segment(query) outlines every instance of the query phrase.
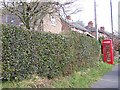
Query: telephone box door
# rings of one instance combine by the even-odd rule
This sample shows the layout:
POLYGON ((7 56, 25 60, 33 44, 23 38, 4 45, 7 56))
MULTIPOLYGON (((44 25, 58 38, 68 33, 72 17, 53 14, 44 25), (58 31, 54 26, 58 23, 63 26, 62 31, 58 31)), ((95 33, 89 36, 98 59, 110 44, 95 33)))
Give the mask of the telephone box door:
POLYGON ((111 39, 109 40, 103 40, 102 42, 103 56, 103 61, 108 63, 109 64, 114 64, 114 60, 113 49, 112 40, 111 39))

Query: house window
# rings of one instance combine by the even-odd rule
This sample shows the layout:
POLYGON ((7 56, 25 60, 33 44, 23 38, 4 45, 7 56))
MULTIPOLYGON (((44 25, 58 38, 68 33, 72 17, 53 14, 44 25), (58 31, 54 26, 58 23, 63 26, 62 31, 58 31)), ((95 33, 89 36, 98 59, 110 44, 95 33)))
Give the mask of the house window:
POLYGON ((56 26, 56 20, 54 16, 50 16, 51 21, 51 25, 56 26))
POLYGON ((12 25, 14 22, 14 18, 12 18, 11 23, 12 25))

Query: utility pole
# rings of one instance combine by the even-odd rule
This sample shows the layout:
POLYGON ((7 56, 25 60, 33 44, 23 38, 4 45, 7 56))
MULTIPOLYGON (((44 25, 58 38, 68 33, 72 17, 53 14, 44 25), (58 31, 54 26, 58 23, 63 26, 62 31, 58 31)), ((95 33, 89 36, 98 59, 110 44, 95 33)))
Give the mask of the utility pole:
POLYGON ((95 24, 96 36, 97 41, 98 39, 98 32, 97 25, 97 21, 96 8, 96 0, 94 0, 94 14, 95 20, 95 24))
POLYGON ((112 42, 113 40, 113 34, 114 36, 113 27, 113 20, 112 7, 112 1, 110 0, 110 5, 111 17, 111 23, 112 35, 112 42))

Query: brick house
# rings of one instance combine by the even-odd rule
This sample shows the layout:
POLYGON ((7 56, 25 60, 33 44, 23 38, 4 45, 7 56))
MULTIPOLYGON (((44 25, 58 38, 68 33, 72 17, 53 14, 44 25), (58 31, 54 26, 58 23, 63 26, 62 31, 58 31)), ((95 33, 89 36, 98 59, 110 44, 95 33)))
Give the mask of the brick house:
POLYGON ((104 26, 100 27, 100 29, 98 29, 98 36, 100 37, 104 37, 105 39, 109 38, 109 34, 105 31, 105 29, 104 26))
POLYGON ((87 26, 85 27, 88 31, 89 33, 95 37, 96 37, 96 31, 94 26, 93 28, 93 22, 91 21, 89 21, 87 26))
POLYGON ((16 16, 12 14, 9 13, 1 16, 2 22, 2 24, 10 24, 18 26, 20 26, 21 22, 19 18, 16 16))
MULTIPOLYGON (((39 25, 42 27, 38 29, 37 28, 36 26, 35 30, 38 31, 43 31, 48 32, 57 33, 57 34, 61 32, 62 25, 61 22, 59 15, 56 13, 55 13, 51 15, 49 14, 48 14, 43 18, 42 23, 38 23, 43 25, 39 25)), ((16 16, 12 14, 8 13, 4 15, 1 15, 0 17, 2 20, 1 19, 2 22, 0 23, 5 24, 9 24, 17 26, 23 26, 23 25, 20 19, 16 16)))
POLYGON ((66 18, 65 19, 61 18, 62 30, 62 31, 71 30, 71 24, 69 23, 73 22, 70 16, 66 16, 66 18))
MULTIPOLYGON (((98 30, 98 38, 103 37, 106 39, 110 39, 111 38, 111 34, 106 31, 105 30, 104 26, 101 26, 98 30)), ((96 36, 96 30, 94 26, 93 28, 93 22, 91 21, 89 21, 87 26, 85 27, 88 31, 88 32, 94 36, 96 36)))
MULTIPOLYGON (((77 31, 77 32, 85 34, 94 38, 95 38, 92 31, 92 35, 91 32, 90 34, 88 30, 79 24, 72 21, 70 16, 67 16, 66 19, 61 18, 59 15, 60 14, 55 13, 51 15, 49 14, 48 14, 43 18, 42 23, 37 23, 42 25, 40 25, 41 27, 39 28, 38 29, 36 25, 35 31, 42 31, 54 33, 58 34, 62 32, 62 31, 69 30, 77 31)), ((4 14, 6 15, 1 15, 2 23, 5 24, 10 24, 18 26, 22 26, 23 25, 20 19, 16 16, 12 14, 4 14)))
POLYGON ((79 33, 82 33, 87 35, 88 36, 95 38, 94 36, 88 33, 88 30, 79 24, 75 22, 73 22, 70 16, 67 16, 65 19, 61 19, 62 27, 62 31, 70 30, 75 31, 79 33))
POLYGON ((81 33, 87 32, 87 29, 86 29, 79 24, 72 21, 71 17, 70 16, 66 16, 66 19, 61 19, 62 27, 62 31, 68 30, 79 31, 81 33))
MULTIPOLYGON (((80 25, 76 23, 75 23, 72 21, 70 16, 67 16, 66 19, 61 18, 57 13, 55 13, 51 15, 49 14, 47 14, 43 19, 41 27, 43 29, 37 29, 37 28, 36 26, 35 31, 43 31, 47 32, 56 33, 58 34, 62 32, 63 31, 67 30, 71 30, 76 31, 80 33, 85 33, 86 35, 86 33, 89 34, 89 33, 87 33, 87 31, 87 29, 86 29, 80 25)), ((5 14, 7 15, 2 15, 2 23, 5 24, 10 24, 14 25, 19 26, 23 25, 19 18, 16 16, 12 14, 5 14)), ((40 24, 39 22, 38 24, 40 24)), ((88 35, 90 36, 92 35, 88 35)))
POLYGON ((60 16, 56 13, 52 15, 46 15, 43 20, 43 29, 44 27, 43 31, 55 33, 59 34, 62 30, 62 26, 60 16))

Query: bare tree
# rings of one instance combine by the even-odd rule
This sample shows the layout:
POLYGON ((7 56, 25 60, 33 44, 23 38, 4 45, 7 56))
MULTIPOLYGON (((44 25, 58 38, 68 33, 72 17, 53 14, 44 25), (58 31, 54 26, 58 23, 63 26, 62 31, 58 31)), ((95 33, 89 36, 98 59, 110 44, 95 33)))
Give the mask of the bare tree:
POLYGON ((39 19, 40 23, 41 21, 44 17, 46 14, 50 14, 56 11, 55 6, 56 5, 58 4, 55 2, 38 2, 38 1, 27 3, 29 2, 18 1, 20 2, 7 2, 3 1, 3 3, 4 9, 13 14, 19 17, 19 18, 25 26, 27 29, 34 29, 34 27, 39 19))
MULTIPOLYGON (((4 8, 6 11, 11 13, 17 16, 21 21, 27 29, 31 29, 34 30, 34 29, 37 24, 37 23, 41 23, 43 19, 47 14, 51 14, 56 12, 59 13, 60 16, 60 9, 62 9, 65 15, 67 15, 66 13, 67 11, 65 10, 65 6, 69 5, 74 2, 69 1, 71 2, 67 2, 63 4, 58 3, 60 2, 53 1, 47 0, 49 1, 43 2, 45 0, 33 0, 33 2, 26 2, 21 0, 9 2, 7 2, 4 0, 3 0, 2 5, 3 3, 4 8)), ((75 13, 79 11, 78 9, 73 12, 74 13, 75 13)))

